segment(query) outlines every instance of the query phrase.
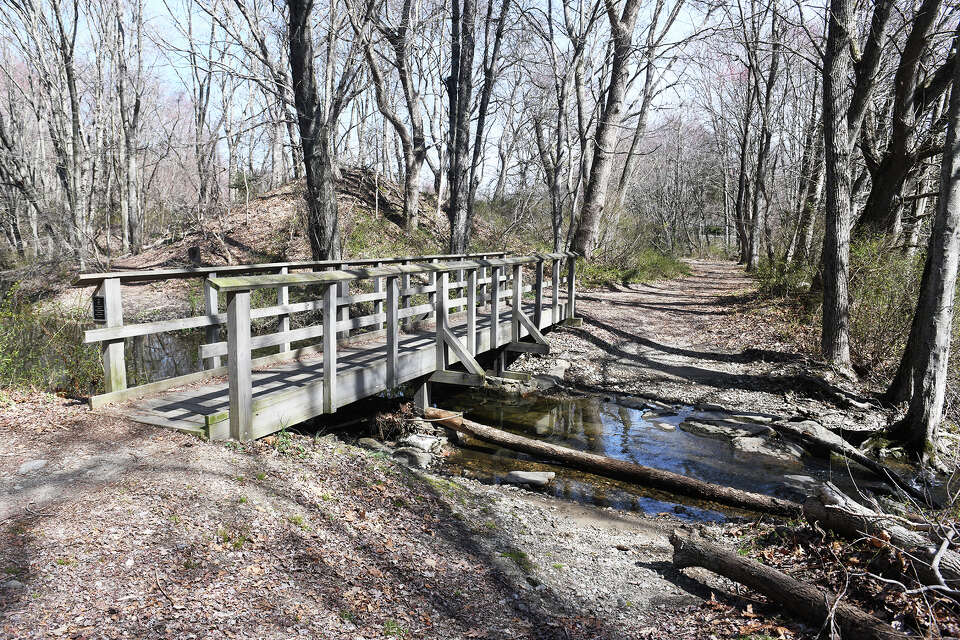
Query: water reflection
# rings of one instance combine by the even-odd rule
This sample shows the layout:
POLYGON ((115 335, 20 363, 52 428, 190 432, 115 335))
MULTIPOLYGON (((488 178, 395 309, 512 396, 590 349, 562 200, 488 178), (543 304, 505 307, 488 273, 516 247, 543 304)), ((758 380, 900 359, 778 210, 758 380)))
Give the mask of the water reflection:
MULTIPOLYGON (((696 411, 691 407, 678 406, 666 412, 631 408, 592 397, 534 397, 510 399, 493 398, 472 392, 465 392, 443 399, 443 406, 462 411, 468 418, 518 434, 576 449, 670 471, 709 482, 785 498, 798 498, 807 487, 828 480, 853 491, 853 486, 847 466, 841 462, 833 464, 806 456, 783 459, 736 450, 728 437, 715 437, 684 431, 687 420, 729 418, 726 414, 696 411)), ((518 469, 558 471, 557 479, 546 488, 556 496, 599 505, 651 513, 671 511, 692 519, 713 520, 724 518, 714 506, 683 498, 682 506, 676 496, 553 466, 535 463, 527 456, 472 441, 471 446, 460 450, 447 460, 454 471, 463 471, 494 483, 509 471, 518 469)), ((877 483, 868 475, 854 470, 854 478, 860 485, 877 483)))
POLYGON ((184 331, 138 336, 128 339, 125 345, 128 385, 133 386, 186 374, 200 370, 199 348, 203 340, 203 331, 184 331))

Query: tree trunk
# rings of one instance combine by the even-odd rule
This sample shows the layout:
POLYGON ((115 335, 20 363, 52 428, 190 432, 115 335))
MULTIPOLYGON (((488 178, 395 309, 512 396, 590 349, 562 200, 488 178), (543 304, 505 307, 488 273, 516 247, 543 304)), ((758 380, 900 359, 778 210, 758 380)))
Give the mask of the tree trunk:
MULTIPOLYGON (((960 64, 954 64, 954 87, 949 104, 947 136, 941 162, 940 198, 931 233, 920 293, 907 345, 896 377, 887 392, 888 399, 899 400, 909 397, 910 401, 906 416, 891 429, 891 436, 901 441, 915 457, 925 462, 935 460, 937 436, 944 402, 958 264, 958 246, 960 242, 960 89, 960 64)), ((955 40, 960 44, 960 30, 955 40)))
POLYGON ((475 24, 476 0, 453 0, 451 18, 451 75, 448 83, 449 103, 449 160, 448 183, 449 197, 447 214, 450 225, 450 238, 449 251, 454 254, 467 253, 470 233, 468 214, 469 210, 468 200, 471 189, 469 182, 470 170, 468 162, 469 140, 473 84, 473 63, 475 44, 475 24))
POLYGON ((896 630, 881 620, 846 602, 838 601, 835 594, 806 583, 801 582, 778 570, 751 559, 739 555, 701 537, 695 532, 677 529, 670 535, 670 541, 674 548, 673 565, 679 568, 701 567, 742 584, 766 596, 781 605, 805 623, 824 624, 833 609, 834 621, 848 640, 907 640, 912 637, 896 630))
POLYGON ((826 221, 823 250, 823 284, 822 353, 828 361, 844 369, 850 367, 848 281, 851 196, 848 129, 846 114, 848 110, 849 96, 846 86, 850 55, 850 39, 849 28, 850 0, 831 0, 829 11, 829 28, 823 64, 824 110, 823 116, 826 187, 826 221))
POLYGON ((721 503, 741 508, 783 515, 795 515, 799 512, 800 504, 772 497, 705 482, 686 476, 600 455, 580 451, 516 435, 468 420, 452 412, 427 407, 424 413, 426 417, 444 426, 487 442, 592 473, 656 488, 687 496, 721 503))
POLYGON ((314 51, 310 12, 312 5, 311 0, 288 0, 289 18, 289 43, 291 72, 307 186, 306 194, 307 206, 307 229, 313 260, 335 259, 339 256, 338 206, 336 191, 336 170, 332 150, 331 130, 320 108, 314 69, 314 51))
POLYGON ((641 4, 640 0, 626 0, 621 16, 617 17, 614 2, 607 0, 607 10, 613 44, 613 56, 610 81, 602 111, 596 128, 594 152, 578 227, 573 239, 571 250, 589 258, 593 249, 604 207, 623 115, 623 102, 629 78, 629 57, 633 53, 632 36, 641 4))

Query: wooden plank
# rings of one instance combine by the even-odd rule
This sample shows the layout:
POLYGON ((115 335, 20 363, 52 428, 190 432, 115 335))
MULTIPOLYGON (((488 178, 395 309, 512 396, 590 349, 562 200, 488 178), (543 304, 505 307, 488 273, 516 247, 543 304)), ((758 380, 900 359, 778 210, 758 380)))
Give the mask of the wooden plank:
MULTIPOLYGON (((374 279, 374 295, 378 297, 374 298, 373 297, 374 305, 373 315, 384 313, 385 289, 385 277, 378 277, 374 279)), ((376 267, 383 267, 383 262, 377 262, 376 267)))
POLYGON ((440 274, 437 280, 437 291, 435 303, 436 307, 435 311, 436 335, 436 370, 442 370, 447 368, 448 358, 446 346, 446 342, 444 338, 444 329, 449 330, 449 322, 447 301, 449 293, 448 288, 448 284, 449 274, 445 272, 440 274))
POLYGON ((323 383, 323 413, 334 413, 338 407, 336 395, 337 387, 337 344, 336 335, 337 289, 334 284, 330 284, 324 291, 324 302, 323 319, 324 323, 323 350, 323 364, 324 368, 323 383))
POLYGON ((491 349, 496 349, 498 345, 499 317, 500 299, 500 267, 493 267, 491 270, 491 291, 490 314, 490 339, 489 343, 491 349))
POLYGON ((318 272, 294 273, 283 276, 275 274, 267 275, 239 276, 213 279, 213 284, 221 291, 273 288, 286 284, 292 286, 325 285, 330 283, 345 282, 384 276, 407 274, 432 274, 456 271, 483 266, 493 266, 510 267, 516 264, 530 264, 536 262, 537 257, 527 256, 482 260, 464 260, 453 262, 439 262, 393 265, 369 268, 318 272))
POLYGON ((469 270, 467 277, 466 306, 466 339, 468 352, 472 355, 477 354, 477 342, 476 319, 477 302, 476 298, 477 294, 477 270, 469 270))
POLYGON ((399 361, 398 356, 399 334, 399 296, 397 278, 393 276, 386 279, 386 348, 387 388, 393 389, 399 386, 397 381, 399 361))
MULTIPOLYGON (((211 285, 210 278, 214 278, 218 275, 214 272, 207 278, 203 282, 205 309, 208 318, 215 317, 219 315, 218 291, 211 285)), ((219 324, 209 324, 205 330, 205 343, 209 344, 214 343, 219 341, 219 324)), ((219 356, 214 356, 207 359, 200 358, 206 369, 215 369, 221 367, 221 360, 219 356)))
MULTIPOLYGON (((277 306, 282 307, 289 304, 289 286, 282 286, 277 288, 277 306)), ((278 316, 277 333, 283 334, 290 331, 290 314, 282 314, 278 316)), ((290 350, 290 341, 279 343, 279 352, 285 352, 290 350)), ((278 274, 283 275, 288 274, 288 267, 282 267, 278 274)))
MULTIPOLYGON (((119 338, 102 343, 101 349, 104 377, 104 389, 107 393, 120 391, 126 389, 126 373, 124 347, 124 341, 119 338)), ((105 298, 106 327, 111 328, 121 327, 123 323, 123 315, 121 285, 120 280, 115 278, 111 278, 103 281, 99 293, 105 298)))
POLYGON ((549 344, 541 332, 524 312, 521 308, 516 308, 514 311, 514 318, 519 321, 522 326, 526 329, 528 333, 537 343, 545 345, 549 344))
POLYGON ((535 298, 534 322, 538 328, 541 324, 542 314, 544 279, 544 263, 542 258, 535 264, 535 282, 534 286, 535 298))
POLYGON ((568 319, 573 319, 575 315, 575 305, 576 293, 575 284, 576 260, 575 256, 571 256, 568 260, 567 296, 567 315, 568 319))
POLYGON ((536 343, 518 342, 510 342, 503 347, 505 351, 526 353, 549 354, 550 350, 549 345, 536 343))
POLYGON ((430 382, 437 383, 476 387, 480 387, 484 385, 485 379, 485 375, 480 375, 448 370, 441 370, 431 374, 429 378, 430 382))
POLYGON ((227 299, 228 329, 228 370, 230 409, 230 437, 244 443, 252 437, 252 384, 250 332, 250 299, 251 295, 249 291, 230 292, 227 299))
POLYGON ((522 265, 515 265, 513 268, 513 293, 511 321, 512 330, 511 334, 513 342, 518 342, 520 338, 520 322, 517 314, 520 311, 522 303, 522 265))
POLYGON ((500 377, 505 378, 509 380, 515 380, 523 382, 529 382, 532 378, 532 374, 525 372, 520 372, 507 370, 503 370, 500 377))
POLYGON ((127 412, 124 415, 135 422, 170 428, 183 432, 203 437, 207 437, 207 430, 205 426, 195 424, 190 422, 165 418, 157 415, 141 412, 127 412))
POLYGON ((174 279, 205 278, 212 273, 229 273, 233 274, 256 273, 276 273, 280 268, 297 269, 319 269, 341 264, 356 266, 374 265, 378 262, 393 264, 409 261, 425 261, 433 259, 447 260, 477 258, 497 258, 505 256, 507 252, 490 252, 473 254, 441 254, 387 258, 360 259, 346 262, 330 260, 326 261, 307 261, 215 266, 211 267, 192 267, 176 269, 133 270, 79 274, 73 282, 74 287, 98 286, 104 279, 115 278, 127 283, 174 279))
POLYGON ((560 259, 554 259, 552 266, 552 302, 552 322, 554 323, 558 322, 560 311, 559 293, 560 287, 560 259))
POLYGON ((484 375, 484 370, 468 351, 460 342, 458 338, 452 334, 448 326, 441 326, 438 322, 438 330, 442 337, 444 343, 453 350, 457 357, 469 372, 478 375, 484 375))

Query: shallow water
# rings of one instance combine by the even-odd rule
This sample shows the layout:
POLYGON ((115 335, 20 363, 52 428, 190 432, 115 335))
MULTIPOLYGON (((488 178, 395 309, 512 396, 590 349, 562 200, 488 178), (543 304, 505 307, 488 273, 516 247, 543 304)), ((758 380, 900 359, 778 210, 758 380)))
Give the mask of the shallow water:
MULTIPOLYGON (((470 419, 522 435, 577 449, 662 469, 718 484, 789 499, 799 499, 807 488, 829 479, 844 490, 855 491, 854 484, 876 490, 884 488, 865 471, 849 469, 843 461, 823 461, 806 455, 786 460, 734 449, 728 437, 706 436, 684 431, 686 420, 731 418, 728 414, 698 411, 688 405, 656 410, 631 408, 595 397, 565 397, 545 396, 509 399, 490 397, 472 391, 444 398, 443 407, 461 411, 470 419)), ((477 442, 460 449, 446 461, 452 471, 496 483, 511 469, 556 471, 557 477, 544 491, 553 495, 592 504, 652 514, 667 512, 692 520, 720 520, 743 513, 736 510, 533 461, 529 456, 477 442)))

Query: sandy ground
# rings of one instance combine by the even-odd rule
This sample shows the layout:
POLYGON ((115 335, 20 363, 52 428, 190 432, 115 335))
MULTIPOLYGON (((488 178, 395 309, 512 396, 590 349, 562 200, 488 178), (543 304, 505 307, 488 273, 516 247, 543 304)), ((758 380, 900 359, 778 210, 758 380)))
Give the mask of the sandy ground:
MULTIPOLYGON (((766 611, 760 603, 744 618, 751 597, 705 572, 672 570, 667 533, 680 523, 670 517, 648 518, 548 499, 534 493, 411 471, 391 460, 336 439, 291 436, 245 445, 206 442, 162 429, 133 424, 108 410, 91 412, 76 402, 50 396, 11 394, 0 411, 0 637, 155 638, 665 638, 738 637, 766 611)), ((807 412, 847 420, 872 420, 870 412, 842 406, 849 391, 802 384, 808 362, 775 349, 775 331, 743 316, 739 305, 751 284, 733 264, 696 261, 691 278, 581 295, 578 308, 585 325, 551 332, 553 355, 539 359, 526 356, 516 366, 545 371, 566 365, 565 382, 680 401, 792 414, 807 412)), ((807 633, 796 625, 777 622, 789 638, 807 633)))

